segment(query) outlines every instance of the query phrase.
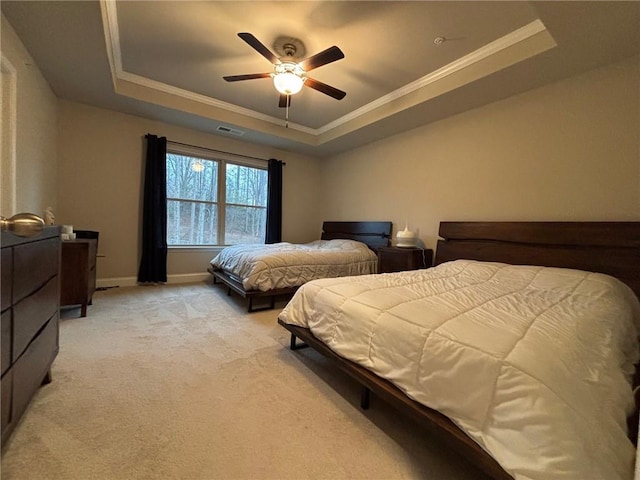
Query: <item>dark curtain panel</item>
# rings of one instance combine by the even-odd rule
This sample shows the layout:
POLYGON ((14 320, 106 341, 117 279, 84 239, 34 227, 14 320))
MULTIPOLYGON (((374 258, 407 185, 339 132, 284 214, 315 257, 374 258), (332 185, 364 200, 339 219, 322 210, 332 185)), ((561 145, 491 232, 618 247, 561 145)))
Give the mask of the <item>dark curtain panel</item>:
POLYGON ((269 244, 281 242, 282 232, 282 178, 283 162, 275 159, 269 159, 268 164, 268 192, 266 222, 266 232, 265 243, 269 244))
POLYGON ((147 133, 146 137, 147 143, 145 173, 143 211, 142 232, 142 255, 138 275, 138 282, 143 283, 151 282, 155 283, 167 281, 166 265, 167 261, 167 210, 166 187, 166 161, 167 141, 165 137, 158 137, 147 133))

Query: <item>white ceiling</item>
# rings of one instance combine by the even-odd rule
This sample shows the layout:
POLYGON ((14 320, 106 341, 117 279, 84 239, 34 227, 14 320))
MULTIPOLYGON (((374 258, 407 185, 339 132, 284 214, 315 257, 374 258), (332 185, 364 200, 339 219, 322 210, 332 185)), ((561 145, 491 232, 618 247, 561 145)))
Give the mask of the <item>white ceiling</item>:
POLYGON ((530 89, 640 52, 640 2, 570 2, 354 1, 233 1, 211 2, 173 1, 1 1, 0 7, 59 97, 224 135, 216 130, 221 125, 244 132, 241 139, 318 156, 327 156, 530 89), (278 94, 269 78, 228 83, 221 78, 226 75, 271 72, 272 64, 236 35, 240 32, 250 32, 274 53, 278 37, 297 38, 303 43, 308 57, 336 44, 344 53, 346 58, 310 71, 308 76, 347 92, 345 99, 339 101, 308 87, 292 98, 287 128, 284 109, 278 107, 278 94), (438 45, 433 41, 439 36, 446 40, 438 45))

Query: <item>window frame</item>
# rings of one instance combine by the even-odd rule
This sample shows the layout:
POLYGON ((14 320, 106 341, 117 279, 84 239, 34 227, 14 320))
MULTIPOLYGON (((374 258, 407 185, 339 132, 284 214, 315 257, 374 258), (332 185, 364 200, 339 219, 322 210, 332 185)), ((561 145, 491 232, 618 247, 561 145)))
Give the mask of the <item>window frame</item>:
MULTIPOLYGON (((167 155, 174 154, 218 163, 218 179, 216 192, 217 198, 215 202, 181 198, 167 197, 167 200, 184 201, 184 200, 215 205, 218 221, 216 233, 218 241, 223 238, 226 240, 226 210, 227 206, 226 197, 227 165, 230 164, 263 170, 268 172, 268 161, 250 157, 246 157, 240 154, 226 153, 208 149, 203 147, 190 146, 167 141, 167 155)), ((219 243, 215 245, 206 244, 169 244, 168 240, 169 232, 167 228, 167 245, 169 249, 220 249, 230 245, 226 243, 219 243)), ((267 209, 267 206, 263 207, 249 205, 231 204, 237 206, 267 209)))

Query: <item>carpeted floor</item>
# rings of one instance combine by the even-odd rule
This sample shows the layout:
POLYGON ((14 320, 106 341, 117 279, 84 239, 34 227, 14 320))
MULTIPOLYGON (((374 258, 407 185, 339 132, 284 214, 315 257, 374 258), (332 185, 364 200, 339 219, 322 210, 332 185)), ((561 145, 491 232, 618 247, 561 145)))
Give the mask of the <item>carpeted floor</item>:
POLYGON ((401 414, 373 396, 370 411, 359 410, 360 388, 311 348, 293 352, 288 349, 289 334, 275 322, 280 309, 246 314, 246 302, 237 296, 227 297, 224 287, 201 283, 187 285, 117 288, 96 293, 87 317, 78 319, 79 309, 63 311, 60 327, 60 352, 53 366, 53 382, 41 388, 2 453, 2 479, 82 479, 404 479, 479 479, 483 476, 401 414))

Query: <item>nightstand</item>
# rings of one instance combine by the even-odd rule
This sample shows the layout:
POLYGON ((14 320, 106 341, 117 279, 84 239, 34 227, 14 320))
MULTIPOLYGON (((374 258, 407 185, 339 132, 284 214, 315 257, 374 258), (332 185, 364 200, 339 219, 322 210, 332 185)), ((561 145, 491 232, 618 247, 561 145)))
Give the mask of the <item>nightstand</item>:
POLYGON ((432 266, 433 250, 429 249, 416 248, 390 247, 380 247, 378 250, 378 273, 386 273, 427 268, 432 266))
POLYGON ((74 240, 62 241, 61 257, 60 306, 81 305, 81 317, 87 317, 87 305, 91 305, 96 283, 96 270, 97 238, 87 238, 74 240))

